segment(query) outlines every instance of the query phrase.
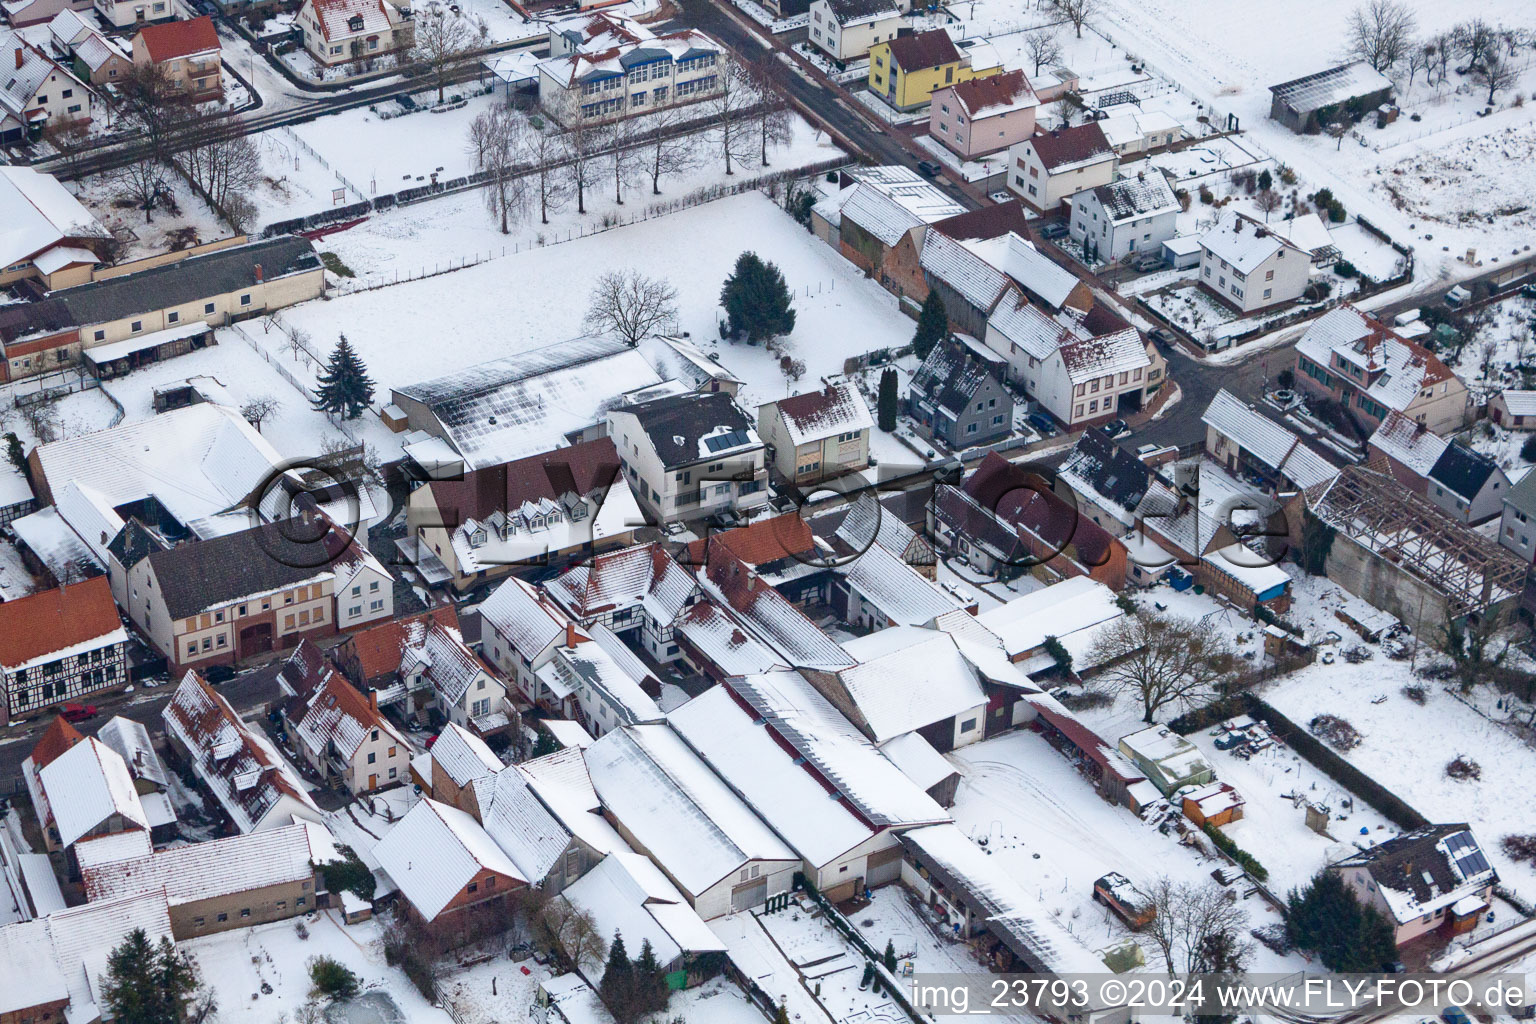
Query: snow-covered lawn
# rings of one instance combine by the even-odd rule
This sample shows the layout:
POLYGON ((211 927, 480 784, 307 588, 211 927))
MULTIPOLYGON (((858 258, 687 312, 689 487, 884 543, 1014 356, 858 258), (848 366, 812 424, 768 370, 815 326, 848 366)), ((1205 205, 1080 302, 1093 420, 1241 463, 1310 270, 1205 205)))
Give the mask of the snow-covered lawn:
POLYGON ((533 1019, 530 1011, 534 1004, 539 983, 552 975, 550 969, 539 965, 530 957, 516 963, 502 955, 470 966, 444 971, 438 982, 438 990, 455 1011, 457 1024, 522 1024, 533 1019))
POLYGON ((829 1016, 838 1023, 890 1021, 894 1024, 905 1019, 905 1015, 890 996, 871 987, 860 990, 865 959, 857 947, 843 937, 825 918, 820 908, 808 900, 801 900, 783 911, 759 916, 757 920, 801 977, 801 984, 812 991, 829 1016))
POLYGON ((791 1020, 801 1024, 831 1024, 832 1019, 802 983, 799 972, 764 929, 761 918, 751 913, 725 915, 709 922, 710 929, 727 947, 732 962, 771 998, 786 1003, 791 1020))
POLYGON ((306 961, 321 954, 338 960, 358 975, 364 995, 370 999, 386 995, 412 1024, 451 1024, 448 1014, 426 1002, 403 973, 385 963, 377 920, 344 927, 336 911, 323 911, 303 918, 310 937, 300 938, 294 921, 283 921, 185 941, 178 945, 196 960, 204 981, 218 992, 218 1018, 225 1024, 271 1024, 294 1019, 295 1011, 307 1001, 310 984, 306 961))

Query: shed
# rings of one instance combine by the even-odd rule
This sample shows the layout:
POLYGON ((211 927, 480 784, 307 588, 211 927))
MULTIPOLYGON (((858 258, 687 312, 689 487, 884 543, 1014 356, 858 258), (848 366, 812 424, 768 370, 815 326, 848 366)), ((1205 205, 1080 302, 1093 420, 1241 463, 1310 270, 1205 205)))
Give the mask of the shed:
POLYGON ((1244 798, 1232 786, 1223 782, 1212 782, 1182 794, 1182 809, 1186 817, 1197 825, 1203 826, 1207 824, 1218 827, 1243 818, 1244 798))
POLYGON ((1164 255, 1172 267, 1179 270, 1197 268, 1200 262, 1201 250, 1200 238, 1197 234, 1173 237, 1163 242, 1164 255))
POLYGON ((1155 725, 1121 738, 1117 748, 1139 768, 1166 796, 1186 786, 1206 784, 1214 780, 1214 773, 1201 752, 1191 743, 1165 726, 1155 725))

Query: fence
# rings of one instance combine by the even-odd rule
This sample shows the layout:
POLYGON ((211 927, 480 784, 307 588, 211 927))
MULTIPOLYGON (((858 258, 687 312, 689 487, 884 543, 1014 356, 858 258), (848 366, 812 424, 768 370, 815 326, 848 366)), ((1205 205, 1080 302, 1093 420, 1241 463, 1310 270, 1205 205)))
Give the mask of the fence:
POLYGON ((367 201, 367 195, 349 180, 338 170, 334 169, 324 157, 312 147, 288 125, 281 125, 278 130, 289 138, 295 146, 326 169, 332 171, 338 181, 361 201, 367 201))
MULTIPOLYGON (((282 362, 279 358, 249 335, 242 322, 232 325, 242 340, 300 394, 307 406, 315 397, 312 387, 298 379, 282 362)), ((272 328, 276 328, 284 337, 284 345, 298 357, 302 355, 312 367, 324 366, 324 361, 305 343, 304 339, 290 329, 273 313, 262 319, 272 328)), ((354 446, 361 443, 352 430, 334 414, 328 412, 324 414, 330 423, 354 446)))
POLYGON ((21 379, 6 385, 0 394, 9 397, 16 409, 61 397, 67 394, 100 387, 100 381, 79 367, 68 367, 21 379))

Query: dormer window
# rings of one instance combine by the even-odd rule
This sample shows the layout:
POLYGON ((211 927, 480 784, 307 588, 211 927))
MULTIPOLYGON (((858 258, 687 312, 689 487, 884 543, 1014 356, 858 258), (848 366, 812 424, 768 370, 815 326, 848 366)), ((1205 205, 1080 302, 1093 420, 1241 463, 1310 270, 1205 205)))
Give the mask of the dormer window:
POLYGON ((364 18, 360 15, 354 15, 347 20, 347 26, 350 32, 362 32, 364 25, 364 18))

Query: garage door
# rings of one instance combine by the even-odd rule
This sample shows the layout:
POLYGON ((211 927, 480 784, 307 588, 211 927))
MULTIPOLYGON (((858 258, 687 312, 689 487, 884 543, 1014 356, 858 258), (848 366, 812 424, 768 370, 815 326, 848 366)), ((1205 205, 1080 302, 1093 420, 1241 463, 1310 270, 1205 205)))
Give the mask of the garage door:
POLYGON ((903 853, 899 847, 872 853, 868 859, 865 886, 872 888, 899 880, 903 853))
POLYGON ((737 911, 746 911, 765 903, 767 894, 767 879, 765 877, 732 892, 732 910, 737 911))

